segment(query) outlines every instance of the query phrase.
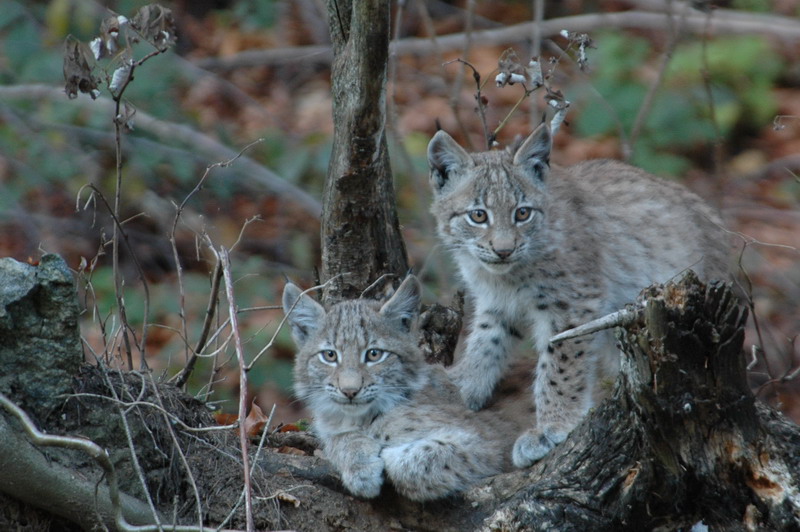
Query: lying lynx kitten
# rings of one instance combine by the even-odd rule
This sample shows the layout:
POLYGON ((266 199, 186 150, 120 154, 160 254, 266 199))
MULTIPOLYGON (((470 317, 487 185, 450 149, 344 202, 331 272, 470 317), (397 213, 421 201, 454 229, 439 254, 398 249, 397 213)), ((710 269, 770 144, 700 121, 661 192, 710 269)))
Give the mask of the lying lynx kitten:
POLYGON ((518 426, 504 427, 496 417, 471 412, 460 403, 457 389, 450 383, 442 367, 427 365, 419 348, 416 330, 420 304, 420 287, 417 279, 410 275, 385 304, 363 299, 339 303, 327 311, 291 282, 284 289, 283 306, 299 349, 295 362, 294 381, 295 391, 311 410, 313 428, 322 441, 325 455, 339 473, 345 487, 355 495, 370 498, 378 496, 386 477, 402 495, 415 500, 429 500, 445 497, 465 489, 479 480, 497 473, 510 462, 511 445, 518 426))
POLYGON ((476 311, 463 355, 449 371, 469 409, 482 409, 509 363, 509 354, 524 334, 530 333, 539 357, 533 388, 537 417, 535 427, 519 436, 513 450, 513 464, 522 468, 542 458, 570 432, 599 398, 599 380, 616 377, 619 357, 611 331, 550 345, 548 339, 555 334, 612 312, 634 300, 641 289, 654 282, 663 282, 691 267, 702 279, 724 275, 728 246, 718 218, 702 200, 684 188, 622 163, 606 160, 590 161, 566 168, 550 167, 551 135, 545 124, 532 133, 514 153, 497 151, 469 154, 442 130, 431 139, 428 152, 438 233, 453 255, 476 311))

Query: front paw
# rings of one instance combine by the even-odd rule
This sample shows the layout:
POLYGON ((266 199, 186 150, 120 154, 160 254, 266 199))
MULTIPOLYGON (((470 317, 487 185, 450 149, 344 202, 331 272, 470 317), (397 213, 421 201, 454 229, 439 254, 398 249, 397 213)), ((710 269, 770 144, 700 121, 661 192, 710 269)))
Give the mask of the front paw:
POLYGON ((519 468, 525 468, 540 460, 545 456, 557 445, 566 439, 568 433, 564 431, 558 431, 542 430, 537 428, 528 430, 518 437, 514 445, 512 453, 512 460, 514 465, 519 468))
POLYGON ((477 411, 484 407, 490 398, 493 390, 493 388, 481 385, 463 374, 458 367, 455 367, 448 371, 448 375, 452 382, 458 387, 463 402, 470 410, 477 411))
POLYGON ((379 496, 384 480, 384 462, 379 456, 370 456, 362 458, 358 461, 351 464, 341 472, 341 476, 342 482, 347 490, 356 496, 364 498, 373 498, 379 496))

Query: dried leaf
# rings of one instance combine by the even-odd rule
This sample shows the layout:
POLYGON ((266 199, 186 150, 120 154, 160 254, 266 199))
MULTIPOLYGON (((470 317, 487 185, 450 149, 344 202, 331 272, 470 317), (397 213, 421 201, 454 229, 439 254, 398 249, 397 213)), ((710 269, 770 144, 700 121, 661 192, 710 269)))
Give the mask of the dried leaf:
POLYGON ((278 448, 277 447, 276 452, 281 454, 285 454, 301 456, 306 456, 309 454, 301 449, 295 447, 287 446, 282 446, 278 448))
POLYGON ((127 63, 118 68, 113 72, 111 80, 108 87, 110 91, 116 95, 120 94, 121 89, 125 87, 131 75, 131 65, 127 63))
POLYGON ((214 415, 215 421, 221 426, 234 424, 237 420, 236 414, 227 413, 221 412, 215 412, 214 415))
POLYGON ((300 507, 301 502, 298 498, 288 493, 280 491, 274 496, 279 500, 283 502, 287 502, 291 504, 296 508, 300 507))
POLYGON ((308 430, 309 426, 309 421, 305 419, 301 419, 294 423, 289 423, 281 425, 276 431, 281 433, 288 432, 303 432, 308 430))
POLYGON ((130 21, 131 27, 141 34, 149 43, 158 48, 161 49, 171 46, 175 43, 177 35, 177 30, 171 10, 163 7, 158 4, 151 4, 142 7, 130 21))
POLYGON ((498 68, 499 72, 495 79, 497 87, 502 87, 516 83, 525 83, 527 71, 520 62, 516 53, 512 48, 507 48, 501 55, 498 61, 498 68))
POLYGON ((63 66, 63 73, 65 81, 65 91, 70 99, 76 98, 79 92, 89 94, 95 100, 100 93, 98 86, 99 80, 93 74, 95 64, 92 52, 87 45, 71 36, 66 37, 63 66))
POLYGON ((244 425, 246 433, 249 437, 255 437, 259 435, 263 429, 268 419, 258 405, 257 405, 254 399, 249 413, 244 421, 244 425))
POLYGON ((91 41, 90 45, 95 58, 98 60, 112 55, 118 51, 120 47, 118 39, 120 34, 121 27, 128 23, 128 19, 120 15, 113 15, 103 20, 100 27, 100 36, 91 41))

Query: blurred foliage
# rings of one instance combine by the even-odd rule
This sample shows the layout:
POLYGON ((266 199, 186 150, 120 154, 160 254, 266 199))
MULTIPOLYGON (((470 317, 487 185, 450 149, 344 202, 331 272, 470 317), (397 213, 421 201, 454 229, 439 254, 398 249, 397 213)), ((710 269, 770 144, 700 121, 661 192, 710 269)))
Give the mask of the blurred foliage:
MULTIPOLYGON (((145 63, 124 95, 132 107, 165 122, 203 134, 235 150, 263 137, 246 155, 318 199, 321 195, 333 138, 319 117, 329 106, 329 70, 312 62, 214 73, 198 72, 192 60, 277 43, 278 47, 311 42, 302 17, 283 21, 295 8, 290 2, 271 0, 260 2, 237 1, 183 27, 202 35, 201 47, 182 40, 184 57, 170 51, 145 63)), ((65 254, 76 269, 80 257, 92 258, 106 244, 110 225, 98 201, 75 213, 78 190, 91 182, 111 200, 115 173, 113 116, 89 105, 71 105, 65 95, 63 100, 0 100, 0 243, 20 260, 35 255, 39 246, 65 254)), ((726 143, 738 132, 763 130, 777 111, 775 89, 787 64, 765 37, 714 38, 705 43, 689 35, 676 48, 636 144, 631 162, 659 174, 679 175, 706 162, 718 132, 726 143), (709 89, 714 102, 714 116, 710 116, 709 89)), ((233 260, 237 304, 241 309, 278 303, 284 273, 308 285, 319 260, 318 224, 286 198, 259 194, 236 164, 215 170, 186 205, 185 219, 193 221, 178 239, 184 267, 184 310, 190 346, 197 340, 208 299, 210 265, 198 256, 195 231, 205 231, 217 245, 233 245, 245 220, 259 214, 265 219, 248 227, 233 260)), ((153 365, 171 375, 184 363, 186 350, 180 320, 180 303, 169 236, 176 206, 193 190, 208 165, 219 162, 195 146, 137 129, 134 116, 134 130, 123 136, 123 212, 150 279, 149 339, 153 365)), ((426 280, 448 281, 445 253, 435 246, 433 222, 429 214, 426 149, 435 118, 448 119, 454 68, 444 69, 432 53, 429 57, 401 58, 397 66, 397 130, 389 137, 400 215, 414 265, 428 265, 426 280), (420 117, 405 126, 402 119, 415 114, 420 117)), ((629 135, 664 51, 641 32, 591 32, 597 49, 590 49, 588 78, 559 65, 556 80, 573 103, 563 135, 613 139, 629 135)), ((100 3, 71 0, 3 0, 0 10, 0 85, 44 84, 61 87, 63 42, 67 34, 88 43, 108 13, 100 3)), ((263 357, 249 375, 252 386, 272 386, 287 393, 291 384, 291 341, 285 329, 276 338, 276 352, 263 357)), ((281 311, 258 310, 241 313, 241 330, 248 358, 253 356, 273 337, 281 311)), ((188 388, 201 394, 211 380, 225 380, 211 397, 215 400, 235 398, 235 377, 202 358, 188 388)), ((101 321, 112 315, 117 304, 108 256, 102 256, 91 278, 101 321)), ((144 291, 130 263, 126 270, 125 302, 130 323, 141 330, 144 313, 144 291)), ((442 33, 456 31, 463 19, 461 8, 449 2, 436 24, 442 33)), ((520 22, 489 1, 476 3, 488 10, 476 22, 492 25, 520 22)), ((118 0, 103 3, 120 14, 133 14, 148 0, 118 0)), ((516 99, 491 95, 492 120, 502 118, 516 99)), ((769 12, 772 3, 765 0, 734 0, 732 8, 769 12)), ((475 64, 490 65, 500 50, 475 44, 475 64)), ((470 103, 460 109, 467 128, 480 129, 470 103)), ((469 79, 464 85, 462 102, 474 101, 469 79)), ((84 330, 98 323, 88 311, 84 330)), ((519 14, 530 2, 511 2, 519 14)), ((511 120, 529 125, 522 111, 511 120)), ((79 198, 82 208, 90 195, 85 190, 79 198)), ((409 24, 403 35, 422 31, 409 24)), ((599 4, 586 2, 586 9, 596 10, 599 4)))
MULTIPOLYGON (((772 89, 785 64, 762 36, 745 37, 719 38, 706 43, 694 41, 678 45, 669 63, 666 75, 636 143, 631 162, 657 174, 680 175, 692 165, 688 152, 699 145, 710 146, 715 140, 718 130, 721 137, 727 137, 735 127, 758 128, 771 121, 778 107, 772 89), (710 116, 709 89, 713 100, 714 116, 710 116)), ((592 59, 591 86, 582 85, 573 89, 576 112, 573 123, 580 136, 618 135, 620 124, 626 135, 630 133, 648 90, 650 79, 642 79, 639 68, 655 53, 649 40, 624 34, 605 33, 596 36, 592 59), (606 102, 597 102, 595 90, 606 102)))
POLYGON ((247 31, 270 28, 276 23, 278 11, 278 6, 279 2, 272 0, 261 0, 256 2, 234 2, 230 10, 221 11, 221 21, 226 21, 240 24, 241 28, 247 31))

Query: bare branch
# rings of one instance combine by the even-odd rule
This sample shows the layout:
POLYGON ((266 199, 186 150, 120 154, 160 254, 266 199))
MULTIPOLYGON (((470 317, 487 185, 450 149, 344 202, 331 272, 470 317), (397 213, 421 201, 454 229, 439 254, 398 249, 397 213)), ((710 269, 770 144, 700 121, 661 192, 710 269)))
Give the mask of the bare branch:
POLYGON ((679 19, 676 24, 673 2, 669 1, 667 5, 671 8, 667 13, 670 36, 666 49, 662 53, 656 77, 650 85, 634 121, 630 134, 623 148, 627 160, 632 156, 635 144, 655 101, 656 94, 663 82, 666 71, 676 47, 680 41, 688 12, 688 5, 684 5, 679 15, 679 19))
MULTIPOLYGON (((211 158, 220 160, 236 158, 238 152, 220 143, 214 139, 185 125, 160 120, 139 109, 136 115, 137 130, 148 132, 171 144, 178 142, 192 146, 194 150, 207 154, 211 158)), ((246 156, 242 156, 238 158, 241 174, 272 193, 299 205, 316 218, 320 217, 321 209, 320 202, 304 190, 283 179, 272 171, 246 156)), ((41 84, 29 85, 5 86, 0 87, 0 99, 33 101, 48 100, 64 102, 64 91, 59 87, 41 84)), ((79 99, 69 101, 64 105, 79 106, 89 112, 113 112, 114 101, 101 96, 95 100, 79 99)))
MULTIPOLYGON (((665 14, 633 10, 613 13, 588 14, 543 20, 538 31, 542 38, 555 36, 565 28, 575 32, 589 32, 601 29, 639 29, 663 32, 665 25, 665 14)), ((767 34, 790 43, 800 41, 800 21, 793 18, 755 13, 743 13, 727 10, 716 10, 708 30, 710 35, 728 35, 767 34)), ((196 62, 199 67, 214 70, 226 70, 291 62, 297 63, 313 61, 330 65, 333 57, 329 46, 303 46, 278 49, 251 50, 222 58, 201 59, 196 62)), ((533 32, 533 21, 496 29, 473 31, 471 40, 484 46, 499 46, 528 40, 533 32)), ((391 52, 400 55, 426 55, 430 53, 431 39, 427 37, 401 39, 391 45, 391 52)), ((437 37, 436 42, 440 53, 462 50, 469 38, 467 33, 457 33, 437 37)), ((705 33, 706 14, 693 9, 686 16, 686 31, 698 34, 705 33)))
POLYGON ((628 325, 639 319, 642 313, 641 309, 622 309, 574 328, 564 331, 550 338, 549 343, 552 344, 601 331, 607 329, 615 327, 628 325))

